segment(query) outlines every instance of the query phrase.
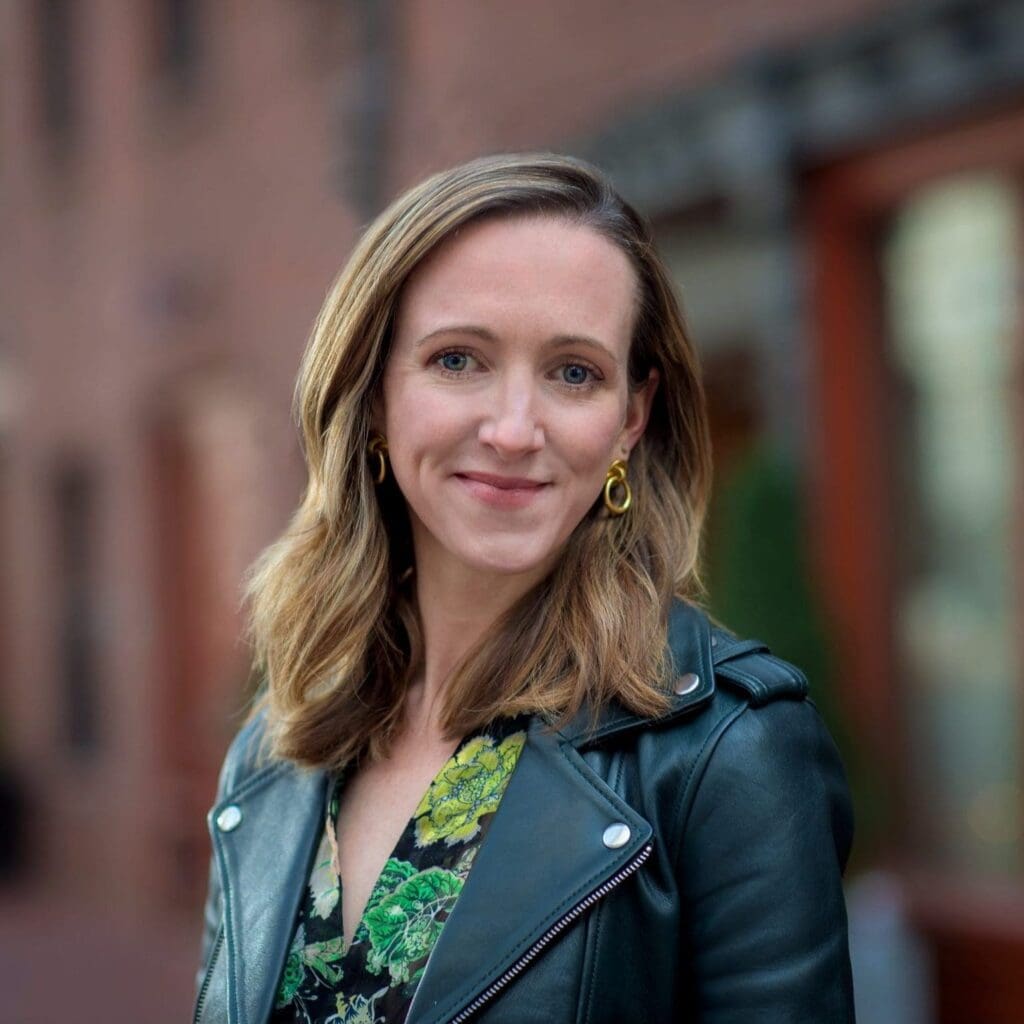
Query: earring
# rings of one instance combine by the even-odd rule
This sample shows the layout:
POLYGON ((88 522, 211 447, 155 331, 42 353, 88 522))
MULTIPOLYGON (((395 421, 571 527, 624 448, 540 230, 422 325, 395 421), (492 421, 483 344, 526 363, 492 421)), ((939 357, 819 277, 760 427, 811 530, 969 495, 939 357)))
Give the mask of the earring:
POLYGON ((385 438, 382 434, 376 433, 369 443, 368 450, 370 457, 376 456, 378 461, 376 471, 374 478, 374 483, 378 485, 382 484, 386 477, 387 466, 385 457, 388 450, 387 442, 385 438))
POLYGON ((625 461, 617 459, 613 461, 607 472, 603 494, 604 504, 612 516, 618 516, 623 514, 630 508, 632 500, 632 492, 626 477, 627 465, 625 461), (621 501, 617 503, 612 499, 612 490, 617 487, 622 487, 623 495, 621 501))

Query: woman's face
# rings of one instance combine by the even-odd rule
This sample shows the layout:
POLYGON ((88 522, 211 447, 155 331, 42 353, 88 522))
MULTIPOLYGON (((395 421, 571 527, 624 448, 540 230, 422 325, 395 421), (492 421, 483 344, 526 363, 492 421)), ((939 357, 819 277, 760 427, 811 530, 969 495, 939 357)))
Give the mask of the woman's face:
POLYGON ((552 567, 570 534, 600 495, 610 462, 626 457, 644 431, 657 382, 656 370, 639 392, 628 388, 627 365, 635 306, 636 275, 625 254, 596 231, 553 218, 493 219, 470 225, 441 245, 410 277, 402 293, 375 421, 387 438, 390 467, 409 508, 417 565, 443 569, 458 564, 480 572, 542 576, 552 567))

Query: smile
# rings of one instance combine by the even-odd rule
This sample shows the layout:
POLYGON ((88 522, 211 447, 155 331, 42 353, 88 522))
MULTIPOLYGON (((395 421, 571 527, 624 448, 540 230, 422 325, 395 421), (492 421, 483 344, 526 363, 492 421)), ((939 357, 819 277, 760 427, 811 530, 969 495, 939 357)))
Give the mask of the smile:
POLYGON ((551 485, 546 482, 529 480, 522 478, 502 477, 490 474, 474 473, 470 474, 456 474, 455 478, 472 497, 492 507, 503 508, 522 508, 532 503, 551 485))

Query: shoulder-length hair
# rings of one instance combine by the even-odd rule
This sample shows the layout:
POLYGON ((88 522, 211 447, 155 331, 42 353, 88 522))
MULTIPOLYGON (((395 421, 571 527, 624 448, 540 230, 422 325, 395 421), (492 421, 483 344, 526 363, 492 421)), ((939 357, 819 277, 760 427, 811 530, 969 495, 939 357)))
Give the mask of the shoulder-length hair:
POLYGON ((645 433, 630 455, 628 477, 635 498, 627 514, 608 517, 600 495, 569 538, 552 573, 508 609, 454 670, 445 687, 442 726, 453 741, 499 716, 534 713, 559 726, 587 708, 594 716, 611 701, 643 716, 656 716, 667 708, 666 618, 673 598, 700 599, 699 552, 711 477, 709 431, 698 363, 666 270, 654 247, 648 224, 595 167, 559 154, 490 155, 437 174, 402 195, 369 226, 328 293, 308 341, 294 395, 308 475, 305 493, 287 528, 250 568, 246 590, 256 671, 266 682, 252 713, 266 706, 271 754, 305 766, 337 769, 356 759, 384 757, 402 721, 406 689, 425 656, 411 585, 412 549, 405 503, 391 478, 379 487, 373 482, 378 461, 367 456, 372 402, 381 384, 402 287, 417 266, 460 227, 486 217, 553 217, 597 231, 627 254, 637 276, 638 296, 629 361, 630 387, 639 387, 655 367, 661 378, 645 433))

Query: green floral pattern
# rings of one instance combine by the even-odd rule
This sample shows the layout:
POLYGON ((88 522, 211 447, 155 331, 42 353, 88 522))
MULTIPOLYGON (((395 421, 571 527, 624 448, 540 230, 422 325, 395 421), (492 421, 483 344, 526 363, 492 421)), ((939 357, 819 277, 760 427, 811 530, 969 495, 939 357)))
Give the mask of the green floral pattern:
POLYGON ((466 842, 479 832, 481 817, 495 811, 525 741, 525 733, 518 732, 497 743, 492 737, 484 735, 474 737, 457 752, 435 779, 415 812, 417 842, 421 847, 444 840, 448 846, 466 842))
POLYGON ((463 880, 456 872, 439 868, 429 868, 408 877, 394 890, 381 897, 376 906, 364 916, 364 921, 372 950, 367 959, 367 969, 377 975, 386 968, 393 982, 418 981, 427 958, 462 888, 463 880))
POLYGON ((329 787, 325 826, 309 872, 306 893, 299 910, 289 950, 280 977, 271 1024, 387 1024, 404 1020, 429 956, 461 892, 473 862, 526 742, 525 719, 498 719, 489 729, 464 739, 431 784, 377 880, 348 949, 343 938, 343 888, 335 867, 334 841, 343 777, 337 777, 329 787))

